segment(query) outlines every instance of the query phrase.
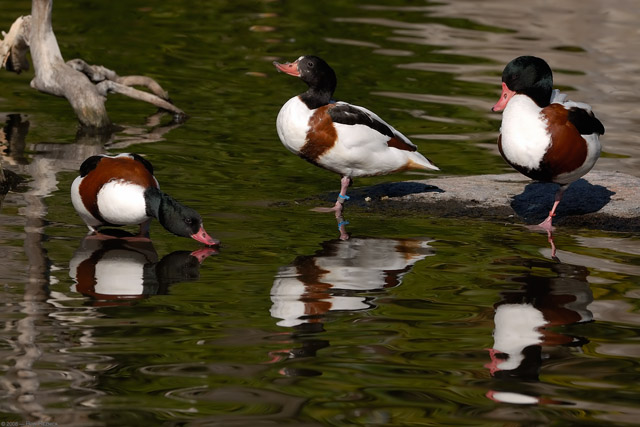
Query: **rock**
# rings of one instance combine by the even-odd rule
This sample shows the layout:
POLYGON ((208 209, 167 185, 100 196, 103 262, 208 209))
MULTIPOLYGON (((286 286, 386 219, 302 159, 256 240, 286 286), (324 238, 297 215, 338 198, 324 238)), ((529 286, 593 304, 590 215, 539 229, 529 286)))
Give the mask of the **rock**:
MULTIPOLYGON (((545 219, 553 203, 555 193, 558 188, 557 184, 535 182, 517 173, 510 174, 442 177, 416 181, 385 183, 368 187, 355 188, 349 191, 350 199, 345 212, 354 205, 370 209, 391 212, 410 212, 439 217, 480 217, 493 220, 536 224, 545 219)), ((640 231, 640 178, 618 172, 592 171, 583 178, 573 183, 565 193, 554 220, 554 225, 616 231, 640 231)), ((325 198, 335 201, 335 192, 325 198)))

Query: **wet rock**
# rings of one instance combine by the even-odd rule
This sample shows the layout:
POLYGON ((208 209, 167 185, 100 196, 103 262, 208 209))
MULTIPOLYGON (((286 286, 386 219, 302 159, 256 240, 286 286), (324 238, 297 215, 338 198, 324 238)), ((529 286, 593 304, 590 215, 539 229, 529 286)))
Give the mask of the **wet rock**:
MULTIPOLYGON (((348 206, 356 206, 393 213, 411 212, 430 216, 483 218, 516 223, 536 224, 545 219, 552 205, 558 185, 531 181, 519 173, 496 175, 440 177, 417 181, 385 183, 369 187, 361 187, 350 190, 351 199, 348 206)), ((554 225, 589 228, 612 231, 640 231, 640 178, 618 172, 602 171, 592 171, 583 178, 573 183, 565 193, 554 220, 554 225)), ((335 201, 335 192, 326 198, 335 201)))

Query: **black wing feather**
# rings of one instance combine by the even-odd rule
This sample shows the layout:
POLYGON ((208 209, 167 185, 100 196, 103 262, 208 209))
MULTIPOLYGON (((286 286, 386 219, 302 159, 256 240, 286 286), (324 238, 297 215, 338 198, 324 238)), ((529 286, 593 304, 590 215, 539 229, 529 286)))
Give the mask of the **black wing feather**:
POLYGON ((581 108, 575 107, 570 107, 568 114, 568 120, 574 125, 581 135, 589 135, 595 133, 602 135, 606 132, 605 131, 603 124, 595 117, 593 113, 581 108))
POLYGON ((96 168, 98 164, 102 159, 105 156, 96 155, 88 158, 81 164, 80 169, 80 175, 81 177, 85 177, 87 175, 96 168))
POLYGON ((390 138, 395 136, 392 130, 388 126, 372 117, 364 111, 347 104, 341 104, 331 108, 330 108, 328 112, 332 120, 336 123, 350 125, 354 125, 358 124, 367 126, 390 138))

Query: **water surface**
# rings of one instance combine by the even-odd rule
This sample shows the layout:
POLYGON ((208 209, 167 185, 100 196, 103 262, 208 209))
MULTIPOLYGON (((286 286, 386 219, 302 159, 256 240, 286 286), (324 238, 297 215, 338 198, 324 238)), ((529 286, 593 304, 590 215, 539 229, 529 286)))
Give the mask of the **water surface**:
MULTIPOLYGON (((337 98, 369 107, 411 138, 448 175, 510 172, 494 148, 500 117, 488 111, 498 95, 503 64, 522 53, 546 57, 556 72, 556 83, 574 98, 591 104, 607 129, 598 168, 637 175, 638 13, 632 2, 569 1, 520 3, 504 1, 446 1, 298 2, 266 1, 145 3, 133 2, 55 2, 53 24, 65 59, 77 57, 115 69, 120 74, 147 74, 157 79, 191 118, 179 126, 149 106, 113 95, 106 104, 111 118, 125 129, 103 140, 76 134, 76 121, 66 101, 30 90, 31 71, 18 76, 0 72, 2 165, 27 179, 3 199, 0 214, 1 293, 0 316, 0 418, 4 421, 45 421, 73 425, 267 425, 284 422, 294 425, 445 425, 634 424, 638 418, 640 242, 634 234, 560 228, 555 235, 559 261, 552 259, 546 237, 516 224, 428 217, 414 213, 391 218, 362 208, 346 208, 350 240, 341 241, 334 217, 308 211, 339 185, 339 177, 303 162, 282 148, 275 131, 275 118, 282 103, 305 88, 299 80, 274 72, 272 60, 293 60, 305 52, 322 56, 338 71, 337 98), (170 235, 154 222, 151 242, 132 244, 85 239, 86 228, 71 207, 68 190, 82 160, 93 153, 142 152, 153 164, 163 189, 202 213, 207 230, 224 244, 200 263, 192 254, 198 243, 170 235)), ((6 31, 15 17, 29 13, 30 2, 20 0, 4 6, 0 27, 6 31)), ((426 173, 359 179, 356 186, 432 176, 426 173)))

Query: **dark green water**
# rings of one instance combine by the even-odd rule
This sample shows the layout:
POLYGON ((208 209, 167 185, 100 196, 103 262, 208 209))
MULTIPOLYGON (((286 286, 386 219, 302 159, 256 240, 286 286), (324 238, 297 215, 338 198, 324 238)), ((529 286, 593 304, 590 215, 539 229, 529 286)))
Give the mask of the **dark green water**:
MULTIPOLYGON (((293 157, 279 142, 274 123, 281 104, 305 87, 302 82, 274 71, 272 60, 293 60, 305 52, 322 56, 335 67, 339 78, 337 97, 372 109, 412 139, 448 176, 511 171, 493 150, 500 117, 487 113, 499 92, 501 64, 487 52, 472 53, 487 37, 515 57, 514 27, 488 25, 484 19, 430 13, 435 6, 425 2, 258 1, 160 2, 55 2, 53 24, 65 60, 77 57, 115 69, 120 75, 145 74, 156 78, 191 119, 175 127, 165 115, 158 126, 145 125, 154 108, 116 95, 106 103, 112 120, 126 128, 105 142, 76 137, 76 121, 67 102, 30 89, 31 71, 18 76, 0 71, 0 119, 14 134, 13 145, 3 141, 2 165, 28 179, 4 199, 0 216, 0 293, 0 419, 5 422, 43 421, 66 425, 455 425, 634 424, 638 418, 640 362, 639 326, 640 241, 634 235, 585 230, 559 230, 555 236, 561 263, 551 260, 546 237, 518 225, 411 215, 390 217, 360 208, 346 210, 350 240, 340 242, 334 217, 308 211, 320 201, 299 201, 337 190, 340 178, 293 157), (223 242, 220 252, 199 263, 188 254, 200 247, 195 241, 173 237, 154 222, 151 245, 100 245, 82 240, 87 230, 71 206, 68 189, 83 158, 98 152, 139 152, 154 164, 162 189, 201 212, 208 232, 223 242)), ((3 6, 0 28, 6 30, 17 16, 29 14, 30 3, 22 0, 3 6)), ((356 186, 429 176, 407 174, 358 180, 356 186)), ((580 59, 590 47, 554 49, 550 53, 580 59)), ((582 74, 567 63, 564 76, 582 74)))

